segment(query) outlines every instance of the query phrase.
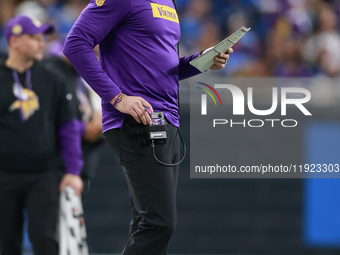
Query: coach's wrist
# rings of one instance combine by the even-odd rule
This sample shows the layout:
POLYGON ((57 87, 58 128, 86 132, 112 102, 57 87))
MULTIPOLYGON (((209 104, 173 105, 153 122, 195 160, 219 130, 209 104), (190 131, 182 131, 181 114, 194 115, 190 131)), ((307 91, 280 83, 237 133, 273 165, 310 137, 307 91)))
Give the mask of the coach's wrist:
POLYGON ((115 96, 110 102, 110 104, 114 105, 115 102, 121 94, 124 94, 121 92, 115 96))
POLYGON ((125 94, 121 92, 122 93, 120 93, 112 100, 110 102, 116 109, 118 105, 126 95, 125 94))
POLYGON ((116 95, 110 102, 110 104, 112 104, 113 106, 113 104, 119 95, 120 93, 116 95))

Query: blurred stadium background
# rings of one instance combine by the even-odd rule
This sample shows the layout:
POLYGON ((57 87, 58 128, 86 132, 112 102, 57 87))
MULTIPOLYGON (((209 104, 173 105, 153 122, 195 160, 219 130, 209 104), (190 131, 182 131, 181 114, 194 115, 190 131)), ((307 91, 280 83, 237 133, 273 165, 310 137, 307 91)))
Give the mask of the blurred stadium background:
MULTIPOLYGON (((181 55, 190 54, 212 46, 242 26, 251 27, 251 31, 234 47, 234 52, 225 69, 214 73, 218 77, 269 77, 292 78, 315 78, 317 82, 313 86, 312 96, 316 95, 318 99, 312 110, 313 118, 303 124, 289 136, 275 140, 267 135, 271 130, 263 129, 263 135, 254 139, 243 134, 241 130, 233 134, 231 142, 241 139, 243 143, 234 145, 244 148, 259 148, 271 158, 277 158, 276 164, 288 155, 294 154, 293 162, 306 163, 316 162, 329 163, 339 163, 340 125, 340 79, 340 1, 334 0, 177 0, 181 25, 181 55)), ((178 226, 171 243, 170 254, 280 254, 313 255, 340 254, 340 181, 336 179, 250 179, 197 180, 189 178, 189 156, 181 166, 178 194, 178 226)), ((120 253, 125 244, 130 216, 127 187, 118 163, 107 145, 100 149, 100 163, 90 187, 90 192, 84 193, 84 204, 90 253, 120 253)), ((57 28, 57 33, 47 38, 48 42, 47 49, 63 44, 68 32, 81 11, 87 4, 89 0, 42 0, 36 1, 0 0, 0 51, 6 53, 7 47, 3 29, 6 21, 17 13, 28 13, 34 15, 43 22, 53 22, 57 28)), ((181 111, 183 135, 189 145, 189 81, 184 81, 181 87, 181 111)), ((30 252, 29 240, 25 231, 24 251, 30 252)), ((233 145, 226 148, 226 155, 232 154, 233 145)), ((249 156, 245 151, 243 157, 249 156)))

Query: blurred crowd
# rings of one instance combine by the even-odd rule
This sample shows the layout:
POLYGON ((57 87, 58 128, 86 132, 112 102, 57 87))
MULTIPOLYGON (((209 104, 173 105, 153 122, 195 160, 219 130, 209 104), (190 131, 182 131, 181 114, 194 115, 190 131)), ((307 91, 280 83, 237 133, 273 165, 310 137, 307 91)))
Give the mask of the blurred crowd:
MULTIPOLYGON (((243 26, 252 28, 234 47, 234 53, 228 63, 228 67, 219 72, 220 75, 226 75, 237 77, 338 77, 340 73, 340 37, 339 33, 340 17, 340 1, 334 0, 177 0, 181 29, 181 41, 180 45, 181 55, 189 54, 212 46, 243 26)), ((56 33, 48 39, 47 53, 59 52, 68 33, 81 11, 88 4, 89 0, 40 0, 34 1, 12 0, 0 0, 0 51, 6 51, 7 45, 4 35, 3 27, 7 20, 17 14, 22 13, 33 15, 41 21, 54 23, 57 29, 56 33)))

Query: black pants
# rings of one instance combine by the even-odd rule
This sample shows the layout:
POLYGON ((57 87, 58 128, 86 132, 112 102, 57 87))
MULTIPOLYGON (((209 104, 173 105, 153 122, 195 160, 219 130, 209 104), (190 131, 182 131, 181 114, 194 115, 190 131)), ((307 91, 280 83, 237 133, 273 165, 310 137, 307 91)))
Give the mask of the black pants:
POLYGON ((21 248, 23 225, 23 208, 27 208, 28 220, 28 230, 30 239, 33 246, 34 255, 58 255, 58 246, 55 240, 59 198, 58 187, 58 181, 56 175, 51 172, 39 174, 24 174, 12 173, 0 170, 0 255, 22 255, 21 248))
MULTIPOLYGON (((163 255, 167 254, 169 242, 176 225, 176 192, 179 166, 171 167, 163 166, 154 159, 151 149, 149 145, 144 146, 140 144, 139 135, 135 134, 124 133, 119 129, 113 129, 105 133, 105 137, 119 159, 125 175, 129 189, 132 217, 129 236, 127 244, 123 252, 124 255, 163 255)), ((166 163, 173 163, 178 162, 180 155, 180 141, 178 128, 171 125, 167 125, 168 138, 166 144, 156 144, 156 154, 159 159, 166 163)))

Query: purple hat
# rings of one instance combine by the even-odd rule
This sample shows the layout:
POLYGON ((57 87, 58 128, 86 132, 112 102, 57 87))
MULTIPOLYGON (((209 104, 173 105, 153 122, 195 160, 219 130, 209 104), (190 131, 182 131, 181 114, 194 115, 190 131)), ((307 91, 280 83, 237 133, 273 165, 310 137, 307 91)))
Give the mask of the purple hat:
POLYGON ((23 34, 27 34, 31 35, 43 33, 44 34, 49 34, 54 32, 55 30, 54 26, 51 24, 41 24, 37 19, 22 15, 18 15, 8 21, 5 28, 5 34, 7 41, 9 41, 11 36, 19 36, 23 34))

